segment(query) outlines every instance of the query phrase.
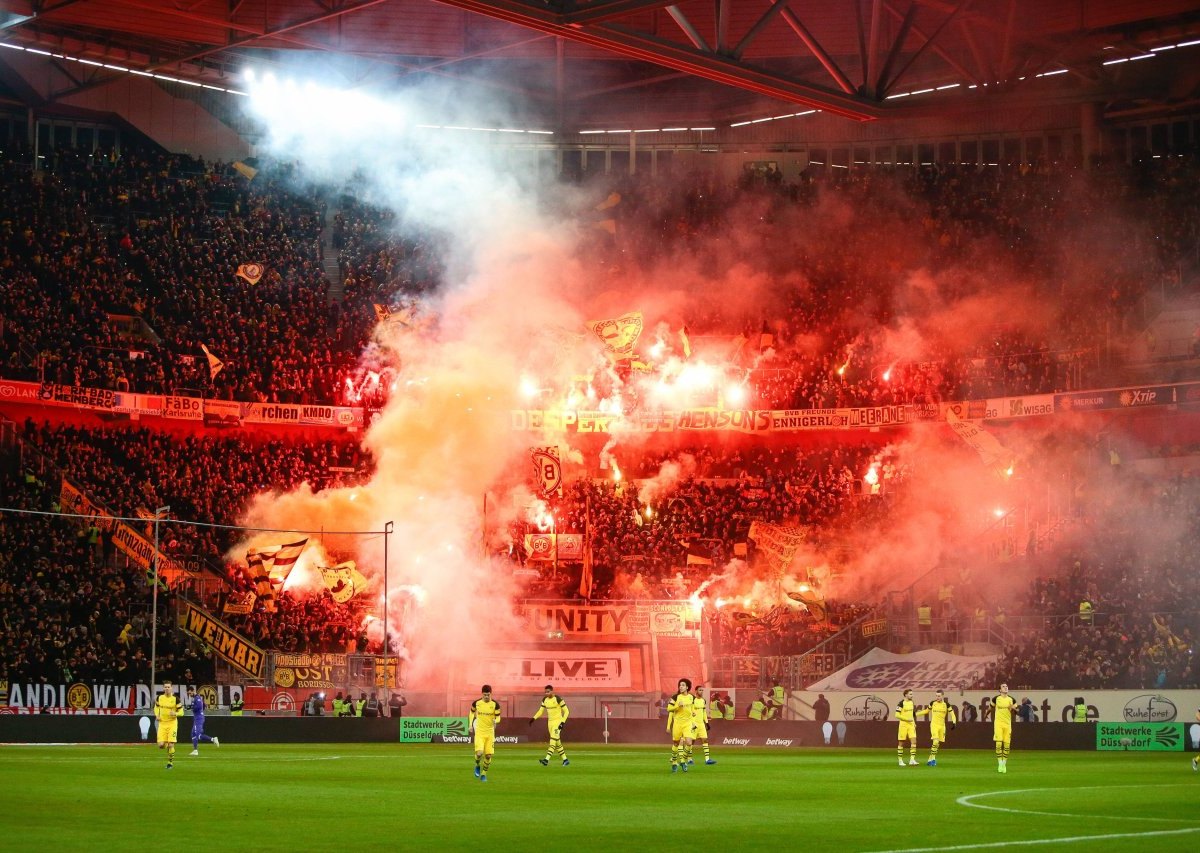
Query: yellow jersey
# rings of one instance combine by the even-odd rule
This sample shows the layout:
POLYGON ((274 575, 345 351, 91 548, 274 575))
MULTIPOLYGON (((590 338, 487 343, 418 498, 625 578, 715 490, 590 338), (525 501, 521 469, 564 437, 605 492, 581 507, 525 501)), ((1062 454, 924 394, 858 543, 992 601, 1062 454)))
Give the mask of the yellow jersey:
POLYGON ((469 726, 473 727, 476 734, 494 735, 496 725, 501 721, 501 712, 499 704, 494 700, 486 700, 482 698, 473 701, 469 715, 469 726))

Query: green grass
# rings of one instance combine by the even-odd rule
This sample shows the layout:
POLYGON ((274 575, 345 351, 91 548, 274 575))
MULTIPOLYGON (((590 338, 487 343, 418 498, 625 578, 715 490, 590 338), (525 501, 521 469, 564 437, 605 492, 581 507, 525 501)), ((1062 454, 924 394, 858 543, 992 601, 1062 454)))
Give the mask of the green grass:
POLYGON ((179 750, 173 771, 153 746, 0 746, 0 847, 7 849, 157 850, 286 851, 458 850, 651 850, 802 850, 806 853, 930 849, 995 849, 1001 842, 1045 850, 1122 850, 1191 851, 1200 849, 1200 778, 1182 753, 1015 752, 1006 775, 997 774, 993 755, 980 751, 944 750, 939 767, 896 767, 894 751, 839 749, 715 751, 719 764, 671 775, 665 748, 571 745, 571 767, 538 765, 541 748, 501 745, 486 785, 473 778, 469 747, 435 745, 224 745, 189 757, 190 744, 179 750))

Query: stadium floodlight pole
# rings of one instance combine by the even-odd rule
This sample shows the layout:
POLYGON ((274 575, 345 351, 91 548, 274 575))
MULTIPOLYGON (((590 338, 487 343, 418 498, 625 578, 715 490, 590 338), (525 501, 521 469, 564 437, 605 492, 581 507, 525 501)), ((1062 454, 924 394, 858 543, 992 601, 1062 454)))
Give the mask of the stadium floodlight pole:
POLYGON ((388 580, 388 564, 389 538, 393 531, 394 525, 393 521, 387 521, 384 527, 384 576, 383 621, 383 644, 384 670, 386 674, 390 651, 388 609, 390 592, 388 580))
POLYGON ((151 703, 154 701, 153 693, 155 685, 156 671, 157 610, 157 606, 159 582, 159 539, 160 519, 165 514, 170 515, 170 506, 156 508, 154 519, 154 538, 151 571, 151 576, 153 588, 152 595, 152 603, 151 670, 150 681, 151 703))

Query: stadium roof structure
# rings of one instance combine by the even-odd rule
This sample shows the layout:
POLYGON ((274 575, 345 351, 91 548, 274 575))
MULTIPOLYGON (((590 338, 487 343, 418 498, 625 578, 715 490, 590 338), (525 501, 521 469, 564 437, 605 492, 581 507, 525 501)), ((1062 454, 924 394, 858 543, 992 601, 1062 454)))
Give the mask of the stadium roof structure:
POLYGON ((432 78, 453 80, 520 104, 525 114, 558 129, 579 130, 590 126, 712 122, 728 124, 768 112, 818 110, 857 122, 976 110, 985 102, 1100 103, 1107 115, 1193 109, 1200 101, 1200 43, 1200 3, 1188 0, 617 0, 6 0, 0 13, 0 45, 87 59, 92 65, 49 55, 67 81, 48 95, 48 104, 103 83, 128 68, 233 89, 247 66, 293 72, 297 52, 329 54, 328 74, 343 86, 403 86, 432 78))

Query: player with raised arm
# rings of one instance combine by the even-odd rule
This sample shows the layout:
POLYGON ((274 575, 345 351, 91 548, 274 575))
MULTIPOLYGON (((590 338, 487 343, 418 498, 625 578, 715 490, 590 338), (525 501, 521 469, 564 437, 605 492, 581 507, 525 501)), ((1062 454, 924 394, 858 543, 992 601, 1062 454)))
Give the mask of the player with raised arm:
POLYGON ((1001 683, 999 694, 992 700, 994 715, 994 737, 999 773, 1007 773, 1007 760, 1010 754, 1012 725, 1012 715, 1016 700, 1008 694, 1008 687, 1007 683, 1001 683))
POLYGON ((482 782, 487 782, 487 775, 494 753, 496 727, 502 718, 499 704, 491 698, 491 685, 486 684, 481 687, 481 697, 473 702, 469 714, 469 730, 473 732, 474 739, 475 761, 474 775, 482 782))
POLYGON ((564 725, 570 714, 567 704, 558 696, 554 692, 553 684, 546 684, 544 690, 544 696, 538 709, 529 721, 530 726, 545 712, 547 718, 549 734, 549 745, 545 756, 538 761, 544 766, 548 766, 551 757, 555 755, 560 756, 562 766, 570 766, 561 738, 564 725))
POLYGON ((190 756, 199 756, 198 746, 201 741, 210 742, 219 749, 220 743, 218 737, 210 737, 204 733, 205 719, 205 704, 203 699, 197 692, 194 686, 188 686, 187 691, 187 707, 191 710, 193 717, 191 736, 193 747, 190 756))
POLYGON ((915 718, 916 710, 912 697, 913 693, 912 688, 903 690, 903 698, 896 706, 895 711, 898 722, 898 743, 897 750, 898 762, 901 767, 905 766, 904 755, 905 740, 909 741, 909 752, 910 758, 908 765, 918 765, 916 757, 917 747, 915 718))
POLYGON ((178 718, 183 714, 183 708, 173 690, 173 683, 166 679, 163 683, 163 689, 156 699, 154 707, 154 712, 157 723, 157 748, 167 750, 167 760, 166 769, 172 769, 178 728, 178 718))
POLYGON ((684 773, 688 770, 686 750, 691 745, 695 730, 695 717, 696 697, 690 692, 692 685, 688 678, 679 679, 677 693, 669 701, 667 707, 668 713, 667 730, 672 736, 671 772, 674 773, 681 769, 684 773))
POLYGON ((928 708, 917 712, 921 716, 928 715, 930 722, 931 746, 927 766, 937 766, 937 755, 939 747, 946 739, 946 727, 948 722, 952 730, 956 727, 957 717, 954 705, 946 700, 943 689, 936 690, 935 698, 928 708))

